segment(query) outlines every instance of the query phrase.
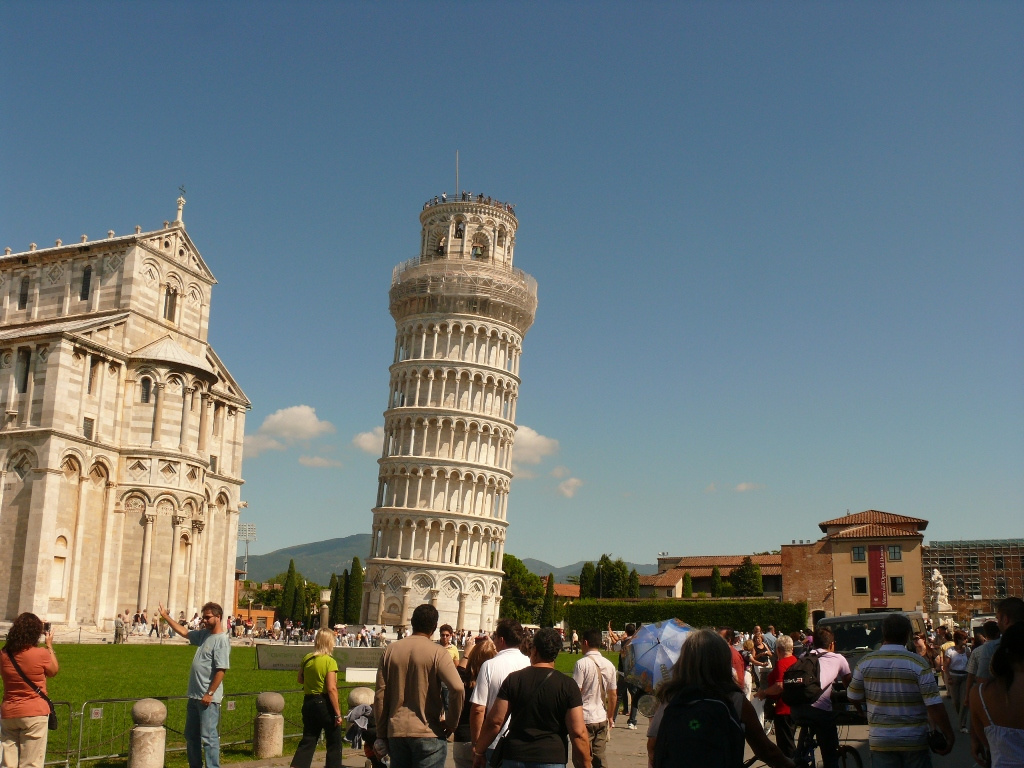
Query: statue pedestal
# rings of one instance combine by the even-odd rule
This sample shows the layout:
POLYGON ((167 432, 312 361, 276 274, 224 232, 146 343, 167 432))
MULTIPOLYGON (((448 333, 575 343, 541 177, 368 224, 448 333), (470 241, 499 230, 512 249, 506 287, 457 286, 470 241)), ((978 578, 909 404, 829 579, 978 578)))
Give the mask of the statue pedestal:
POLYGON ((953 629, 955 625, 957 616, 956 612, 951 610, 938 610, 931 613, 934 626, 945 626, 950 629, 953 629))

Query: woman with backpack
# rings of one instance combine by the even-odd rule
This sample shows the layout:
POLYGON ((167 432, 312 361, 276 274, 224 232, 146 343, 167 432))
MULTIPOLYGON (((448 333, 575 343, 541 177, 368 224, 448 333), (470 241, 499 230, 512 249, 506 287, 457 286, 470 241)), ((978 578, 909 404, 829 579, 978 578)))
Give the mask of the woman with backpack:
POLYGON ((690 633, 672 670, 672 677, 655 692, 660 704, 648 728, 647 750, 650 768, 667 768, 698 765, 704 768, 739 768, 743 765, 744 743, 749 744, 757 758, 774 768, 794 768, 794 763, 766 736, 753 707, 733 680, 731 652, 727 643, 714 631, 705 629, 690 633))

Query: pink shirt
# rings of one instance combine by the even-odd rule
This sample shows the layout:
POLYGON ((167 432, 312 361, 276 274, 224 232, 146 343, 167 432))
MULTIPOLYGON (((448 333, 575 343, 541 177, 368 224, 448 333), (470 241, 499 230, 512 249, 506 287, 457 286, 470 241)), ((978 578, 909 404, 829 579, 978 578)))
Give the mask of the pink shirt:
POLYGON ((811 706, 830 712, 832 708, 830 697, 832 691, 831 686, 832 682, 852 673, 848 661, 843 655, 831 652, 811 651, 819 656, 819 677, 824 694, 811 706))

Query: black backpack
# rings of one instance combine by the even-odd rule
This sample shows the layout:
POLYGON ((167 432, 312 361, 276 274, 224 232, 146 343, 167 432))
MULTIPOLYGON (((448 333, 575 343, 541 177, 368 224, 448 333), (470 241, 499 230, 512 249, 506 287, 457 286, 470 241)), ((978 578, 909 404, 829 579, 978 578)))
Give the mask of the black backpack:
POLYGON ((783 677, 783 689, 780 697, 784 703, 792 707, 811 705, 819 699, 823 692, 820 677, 820 655, 809 650, 795 663, 786 670, 783 677))
POLYGON ((739 768, 743 765, 744 747, 744 730, 741 719, 743 696, 738 692, 728 698, 706 694, 694 688, 688 688, 681 691, 667 706, 663 714, 655 745, 654 768, 739 768))

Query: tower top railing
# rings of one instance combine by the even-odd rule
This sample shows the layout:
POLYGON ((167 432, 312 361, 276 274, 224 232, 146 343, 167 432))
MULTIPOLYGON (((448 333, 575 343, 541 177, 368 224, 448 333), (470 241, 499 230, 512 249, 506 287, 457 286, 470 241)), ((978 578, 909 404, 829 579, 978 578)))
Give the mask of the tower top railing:
POLYGON ((519 268, 505 266, 491 262, 466 259, 455 259, 434 257, 426 258, 418 256, 400 263, 393 268, 391 287, 404 283, 406 278, 421 277, 420 273, 406 274, 419 267, 430 267, 439 273, 459 273, 474 275, 500 276, 502 280, 511 282, 536 297, 537 289, 537 280, 519 268))
POLYGON ((467 190, 449 197, 446 192, 427 200, 423 206, 423 210, 439 205, 458 202, 474 203, 493 207, 515 217, 515 204, 500 201, 480 193, 475 195, 467 190))

